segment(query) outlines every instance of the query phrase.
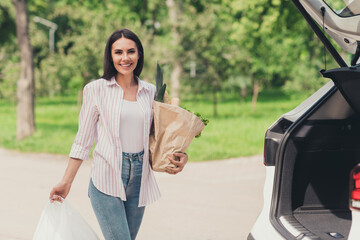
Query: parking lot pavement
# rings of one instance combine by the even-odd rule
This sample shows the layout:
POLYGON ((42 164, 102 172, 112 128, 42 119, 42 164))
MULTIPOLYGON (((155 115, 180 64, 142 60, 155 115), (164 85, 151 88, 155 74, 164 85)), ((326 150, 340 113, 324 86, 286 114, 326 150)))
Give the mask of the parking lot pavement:
MULTIPOLYGON (((216 240, 245 239, 262 207, 262 192, 265 175, 265 169, 262 164, 262 155, 218 161, 210 161, 197 163, 189 162, 182 173, 174 176, 163 173, 156 173, 157 180, 163 197, 157 202, 147 207, 142 225, 137 238, 139 240, 216 240)), ((35 230, 43 208, 47 203, 50 190, 61 178, 67 164, 67 157, 62 155, 22 153, 0 149, 0 240, 24 240, 31 239, 35 230)), ((87 161, 81 166, 67 200, 87 221, 103 240, 101 232, 94 215, 87 194, 91 164, 91 161, 87 161)))

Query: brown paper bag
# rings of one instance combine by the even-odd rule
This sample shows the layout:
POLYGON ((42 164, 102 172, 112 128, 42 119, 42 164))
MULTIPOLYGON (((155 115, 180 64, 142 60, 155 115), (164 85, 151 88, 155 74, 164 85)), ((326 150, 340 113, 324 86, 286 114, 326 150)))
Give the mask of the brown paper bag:
POLYGON ((174 168, 175 167, 167 158, 167 155, 176 160, 172 153, 179 152, 185 152, 193 138, 201 132, 205 126, 203 122, 198 117, 186 110, 174 105, 153 101, 154 121, 154 130, 150 135, 150 140, 149 144, 150 152, 150 161, 154 171, 163 172, 167 166, 174 168))

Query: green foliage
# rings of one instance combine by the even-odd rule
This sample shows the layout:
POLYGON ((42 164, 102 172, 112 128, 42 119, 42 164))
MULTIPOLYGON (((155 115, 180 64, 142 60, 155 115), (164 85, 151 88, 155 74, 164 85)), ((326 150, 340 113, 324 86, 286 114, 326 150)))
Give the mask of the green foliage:
POLYGON ((195 112, 194 115, 196 115, 199 119, 200 117, 200 120, 205 124, 203 125, 207 126, 209 122, 209 119, 203 116, 198 112, 195 112))
POLYGON ((15 23, 14 14, 14 10, 10 0, 4 0, 0 2, 0 68, 0 99, 5 99, 14 103, 16 99, 16 82, 19 77, 20 63, 20 58, 19 53, 17 50, 17 45, 15 23))
POLYGON ((0 5, 0 33, 1 31, 0 39, 0 43, 5 43, 11 41, 12 41, 13 36, 14 38, 16 34, 15 27, 15 23, 13 15, 11 12, 11 6, 7 0, 1 2, 0 5))
MULTIPOLYGON (((217 1, 189 0, 178 2, 180 16, 178 27, 180 45, 173 46, 168 10, 165 1, 155 0, 140 1, 110 0, 105 1, 83 0, 28 0, 30 27, 30 35, 34 50, 36 96, 51 96, 77 93, 86 83, 102 76, 103 52, 107 37, 116 29, 126 27, 136 32, 142 40, 145 51, 145 60, 142 78, 151 82, 156 70, 154 63, 157 59, 166 72, 165 78, 170 79, 172 57, 177 57, 183 64, 182 85, 183 95, 205 93, 211 92, 211 98, 216 101, 217 92, 224 91, 233 92, 244 98, 255 80, 264 87, 283 87, 289 89, 293 88, 300 91, 306 89, 315 90, 324 80, 319 80, 317 72, 323 67, 323 50, 322 45, 291 1, 269 0, 221 0, 217 1), (34 15, 44 18, 59 24, 55 33, 56 49, 52 54, 48 48, 49 27, 33 22, 34 15), (168 53, 176 51, 176 55, 168 53), (196 72, 194 76, 194 63, 196 72)), ((16 41, 14 11, 10 0, 5 0, 0 3, 0 87, 0 98, 14 100, 16 82, 18 78, 19 58, 16 41)), ((337 67, 335 63, 328 57, 329 67, 337 67)))
MULTIPOLYGON (((205 126, 207 126, 209 122, 209 119, 208 118, 201 115, 201 113, 197 112, 193 112, 190 110, 184 107, 184 109, 192 113, 196 116, 203 122, 205 126)), ((201 137, 201 133, 203 132, 200 132, 199 134, 194 137, 197 138, 201 137)))
POLYGON ((196 78, 187 78, 189 84, 198 91, 206 91, 213 90, 218 91, 222 89, 222 84, 231 76, 238 71, 235 66, 238 62, 239 56, 242 55, 238 44, 233 40, 223 36, 229 36, 231 33, 231 25, 232 21, 229 8, 226 4, 203 2, 204 9, 200 14, 197 8, 189 6, 188 13, 183 15, 180 27, 183 34, 181 43, 184 50, 184 62, 196 62, 197 72, 196 78))
MULTIPOLYGON (((107 38, 114 30, 126 27, 138 33, 144 44, 145 50, 149 49, 149 42, 155 40, 153 28, 149 28, 148 22, 141 23, 140 16, 136 9, 140 5, 145 9, 152 10, 159 8, 160 1, 147 1, 148 7, 138 1, 129 6, 128 1, 119 0, 109 1, 79 1, 63 0, 57 1, 29 0, 28 5, 30 29, 30 36, 34 51, 35 83, 37 96, 51 96, 77 93, 88 82, 101 76, 103 72, 102 68, 104 49, 107 38), (55 33, 56 49, 54 53, 50 52, 48 47, 49 28, 32 20, 35 15, 56 23, 58 27, 55 33)), ((0 98, 9 98, 16 95, 13 87, 19 77, 12 74, 18 69, 19 61, 15 36, 14 11, 3 11, 12 7, 10 0, 6 0, 0 4, 0 13, 7 13, 0 15, 0 29, 7 34, 1 34, 0 41, 2 47, 0 51, 0 58, 11 61, 0 61, 0 83, 1 89, 0 98), (11 27, 11 31, 7 29, 11 27)), ((146 61, 144 68, 144 79, 152 79, 148 76, 153 76, 146 61)), ((151 11, 146 15, 151 17, 151 11)))
MULTIPOLYGON (((231 37, 239 40, 240 45, 249 52, 249 57, 248 61, 250 65, 249 72, 253 79, 257 79, 264 86, 286 86, 286 88, 295 88, 299 91, 309 89, 313 91, 324 82, 319 80, 317 72, 322 68, 323 50, 323 45, 315 36, 311 29, 291 1, 273 1, 261 0, 243 1, 238 0, 231 3, 235 11, 239 12, 239 21, 234 23, 234 31, 231 37)), ((334 60, 330 63, 334 66, 334 60)))

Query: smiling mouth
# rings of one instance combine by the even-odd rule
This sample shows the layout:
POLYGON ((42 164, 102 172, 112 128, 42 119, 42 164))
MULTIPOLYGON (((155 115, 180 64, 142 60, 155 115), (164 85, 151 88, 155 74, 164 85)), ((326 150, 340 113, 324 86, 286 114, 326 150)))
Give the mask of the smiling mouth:
POLYGON ((133 64, 120 64, 120 66, 125 67, 129 67, 133 64))

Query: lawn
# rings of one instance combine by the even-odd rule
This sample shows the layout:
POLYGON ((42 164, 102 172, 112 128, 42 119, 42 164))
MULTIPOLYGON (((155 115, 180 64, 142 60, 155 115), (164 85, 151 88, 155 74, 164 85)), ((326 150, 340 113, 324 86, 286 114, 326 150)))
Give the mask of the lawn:
MULTIPOLYGON (((242 101, 234 99, 219 101, 218 106, 218 115, 216 118, 212 117, 213 107, 211 101, 201 100, 184 100, 181 105, 195 112, 199 112, 204 116, 208 117, 210 121, 204 130, 201 137, 193 140, 187 152, 192 161, 197 161, 221 159, 259 154, 262 154, 263 148, 264 135, 266 130, 279 116, 295 107, 301 102, 307 98, 306 94, 298 95, 288 95, 278 90, 266 91, 260 93, 256 110, 252 112, 250 99, 242 101)), ((16 107, 12 104, 0 102, 0 123, 2 131, 0 131, 0 146, 9 149, 16 149, 21 151, 40 152, 45 152, 63 154, 68 154, 77 131, 78 111, 76 97, 58 97, 54 98, 42 98, 36 100, 36 125, 37 129, 34 135, 21 141, 16 141, 16 107)))

